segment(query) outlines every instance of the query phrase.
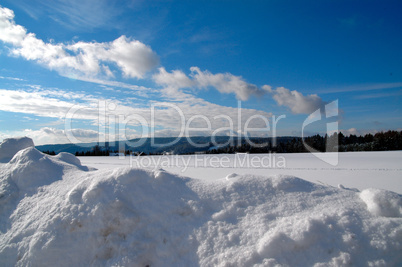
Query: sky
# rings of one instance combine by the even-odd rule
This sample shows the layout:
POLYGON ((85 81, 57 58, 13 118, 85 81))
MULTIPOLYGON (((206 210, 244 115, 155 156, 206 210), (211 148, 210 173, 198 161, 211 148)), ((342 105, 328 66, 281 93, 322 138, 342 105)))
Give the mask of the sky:
POLYGON ((330 133, 339 130, 346 134, 362 134, 402 129, 402 33, 401 1, 286 1, 227 1, 171 1, 43 0, 1 0, 0 5, 0 140, 17 136, 30 136, 37 145, 122 140, 150 136, 165 137, 208 135, 253 136, 301 136, 330 133))

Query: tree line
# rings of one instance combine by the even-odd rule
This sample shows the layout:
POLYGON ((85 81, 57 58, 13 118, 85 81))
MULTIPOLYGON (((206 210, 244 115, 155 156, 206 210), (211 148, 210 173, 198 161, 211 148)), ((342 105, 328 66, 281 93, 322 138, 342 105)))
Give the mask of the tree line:
MULTIPOLYGON (((386 132, 381 132, 374 134, 358 135, 350 135, 346 136, 341 132, 323 136, 317 134, 313 136, 303 138, 299 137, 292 137, 281 139, 274 146, 272 138, 252 138, 253 144, 244 140, 240 144, 234 145, 228 145, 213 149, 213 144, 211 143, 208 150, 202 152, 208 154, 222 154, 245 153, 265 153, 269 152, 282 153, 304 153, 309 151, 304 144, 306 144, 316 150, 322 152, 326 152, 337 151, 341 152, 356 151, 379 151, 402 150, 402 131, 390 130, 386 132)), ((163 154, 162 152, 146 153, 139 151, 128 150, 122 151, 106 149, 97 145, 88 151, 76 151, 75 156, 109 156, 113 153, 123 153, 126 155, 159 155, 163 154)), ((52 155, 57 154, 53 151, 46 150, 42 152, 52 155)), ((193 154, 201 151, 197 151, 184 153, 187 154, 193 154)), ((175 154, 184 154, 179 152, 175 154)))
POLYGON ((390 131, 373 134, 367 134, 363 136, 351 135, 345 136, 342 132, 323 136, 317 134, 303 139, 300 137, 295 137, 289 140, 283 142, 279 142, 274 146, 271 141, 252 144, 245 142, 237 146, 228 146, 210 150, 205 153, 210 154, 216 154, 247 153, 265 153, 269 152, 284 153, 304 153, 309 151, 304 144, 305 144, 320 152, 333 152, 337 151, 341 152, 358 151, 379 151, 402 150, 402 131, 390 131))

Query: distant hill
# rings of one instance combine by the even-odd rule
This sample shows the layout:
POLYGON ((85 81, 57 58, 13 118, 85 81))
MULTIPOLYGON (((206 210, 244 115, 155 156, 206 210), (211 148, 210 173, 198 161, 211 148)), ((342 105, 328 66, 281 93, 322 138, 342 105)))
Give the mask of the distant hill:
MULTIPOLYGON (((215 148, 224 147, 226 143, 229 146, 236 146, 246 143, 246 138, 241 138, 239 143, 237 137, 233 137, 233 143, 228 144, 230 137, 228 136, 218 136, 214 138, 215 144, 212 141, 212 137, 208 136, 199 136, 190 138, 183 137, 178 139, 174 137, 162 137, 154 138, 152 143, 152 138, 147 138, 141 141, 141 139, 134 139, 126 141, 99 143, 65 144, 44 145, 36 146, 37 149, 41 151, 54 151, 56 154, 62 152, 68 152, 74 154, 77 152, 83 152, 92 151, 97 146, 99 146, 101 150, 116 151, 121 151, 121 148, 137 152, 142 152, 148 154, 157 154, 165 152, 170 152, 176 154, 184 154, 207 151, 215 148), (176 139, 178 141, 172 144, 176 139), (140 144, 135 146, 131 144, 140 144)), ((256 143, 265 143, 272 142, 272 138, 251 138, 249 139, 256 143)), ((291 140, 296 137, 277 137, 277 142, 279 143, 291 140)))

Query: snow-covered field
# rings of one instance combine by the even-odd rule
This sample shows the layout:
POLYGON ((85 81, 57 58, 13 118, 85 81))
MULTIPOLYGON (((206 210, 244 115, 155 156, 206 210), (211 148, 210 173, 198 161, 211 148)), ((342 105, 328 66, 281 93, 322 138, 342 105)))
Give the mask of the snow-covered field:
MULTIPOLYGON (((130 168, 127 164, 136 164, 133 159, 105 158, 80 158, 81 162, 72 155, 63 152, 57 156, 44 155, 31 146, 29 140, 17 139, 12 146, 4 143, 0 145, 0 250, 0 266, 240 266, 402 266, 402 196, 392 191, 401 192, 400 173, 401 152, 341 154, 340 165, 336 167, 327 167, 307 154, 285 155, 286 165, 267 168, 268 160, 249 159, 253 166, 237 165, 235 155, 205 160, 206 155, 188 156, 193 164, 176 165, 163 156, 158 157, 166 163, 146 166, 146 162, 136 161, 147 168, 130 168), (393 190, 367 189, 370 187, 387 188, 393 190), (343 186, 336 187, 323 184, 336 185, 341 182, 343 186), (359 191, 349 187, 358 187, 359 191)), ((179 161, 187 157, 178 157, 179 161)))
POLYGON ((100 169, 112 169, 118 167, 140 167, 153 170, 162 169, 183 176, 210 181, 220 180, 233 173, 244 175, 249 174, 261 176, 284 175, 294 176, 315 183, 338 187, 340 185, 361 190, 368 188, 375 188, 389 190, 402 194, 402 151, 388 151, 384 152, 347 152, 338 154, 339 161, 337 166, 332 166, 322 161, 310 153, 288 154, 264 154, 200 155, 180 156, 176 155, 135 157, 126 156, 122 158, 116 157, 79 157, 83 165, 91 166, 100 169))

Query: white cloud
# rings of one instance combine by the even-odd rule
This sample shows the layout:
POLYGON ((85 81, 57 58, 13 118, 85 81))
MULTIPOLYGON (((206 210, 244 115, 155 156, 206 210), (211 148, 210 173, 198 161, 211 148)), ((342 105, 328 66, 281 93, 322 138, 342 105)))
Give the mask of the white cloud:
MULTIPOLYGON (((63 118, 68 111, 74 104, 74 103, 63 101, 56 98, 47 97, 48 94, 44 92, 34 92, 16 91, 0 89, 0 109, 4 111, 21 113, 32 114, 39 116, 53 118, 63 118)), ((93 115, 88 114, 91 118, 93 118, 93 115)))
POLYGON ((22 42, 26 35, 26 29, 20 25, 16 25, 14 21, 13 20, 14 16, 14 12, 12 10, 5 8, 1 8, 1 5, 0 8, 0 40, 16 45, 20 44, 22 42))
MULTIPOLYGON (((142 78, 145 74, 148 71, 155 67, 159 62, 157 55, 153 52, 151 48, 136 40, 132 40, 123 35, 112 42, 106 43, 93 43, 79 42, 65 47, 69 50, 77 53, 78 66, 83 66, 83 72, 96 73, 100 72, 100 66, 99 61, 110 62, 115 63, 122 71, 126 77, 131 77, 142 78)), ((106 74, 110 74, 110 70, 108 70, 106 74)))
POLYGON ((158 84, 166 86, 171 89, 190 88, 194 88, 207 89, 208 87, 212 87, 218 90, 219 92, 227 94, 234 93, 239 100, 247 100, 252 95, 257 96, 261 96, 267 93, 266 91, 253 84, 248 83, 240 76, 236 76, 229 73, 223 73, 213 74, 206 70, 202 71, 197 67, 190 67, 191 72, 190 76, 188 76, 180 70, 174 70, 169 73, 163 68, 159 68, 159 72, 153 76, 154 81, 158 84))
POLYGON ((247 100, 251 95, 260 96, 266 93, 255 85, 245 82, 241 76, 236 76, 229 73, 223 73, 213 74, 208 71, 202 71, 197 67, 190 68, 192 73, 191 75, 196 82, 198 87, 205 88, 210 86, 215 87, 219 92, 224 93, 234 93, 238 99, 243 100, 247 100))
POLYGON ((15 81, 26 81, 24 79, 13 77, 8 77, 0 76, 0 79, 3 79, 15 81))
POLYGON ((95 77, 98 75, 103 75, 110 78, 113 74, 105 63, 111 63, 116 65, 122 72, 125 77, 138 78, 143 78, 146 73, 151 70, 159 64, 159 59, 155 52, 148 46, 138 41, 128 38, 124 35, 111 42, 105 42, 101 43, 93 42, 79 42, 67 45, 60 43, 46 43, 42 40, 37 38, 34 33, 27 33, 26 29, 19 25, 15 24, 13 11, 9 9, 0 7, 0 40, 13 46, 11 53, 16 56, 20 56, 28 60, 36 61, 41 64, 50 69, 58 71, 62 76, 70 76, 80 79, 80 77, 95 77))
MULTIPOLYGON (((28 129, 24 131, 25 136, 32 138, 34 141, 35 145, 53 144, 57 144, 70 143, 70 141, 66 135, 66 131, 62 129, 58 129, 54 128, 45 127, 38 130, 32 130, 28 129)), ((71 131, 74 136, 80 141, 84 143, 89 142, 97 141, 99 137, 99 133, 97 131, 85 129, 72 129, 71 131)))
POLYGON ((195 82, 190 79, 185 73, 179 70, 174 70, 170 73, 165 70, 165 68, 161 67, 157 70, 160 72, 156 74, 152 77, 156 83, 161 85, 165 85, 169 87, 173 87, 178 89, 180 88, 184 88, 191 87, 195 85, 195 82))
POLYGON ((295 90, 291 91, 283 87, 279 87, 272 90, 270 86, 264 85, 263 87, 266 91, 270 93, 279 106, 285 106, 289 108, 293 113, 298 114, 309 114, 324 106, 326 104, 318 95, 314 94, 305 96, 301 93, 295 90))

